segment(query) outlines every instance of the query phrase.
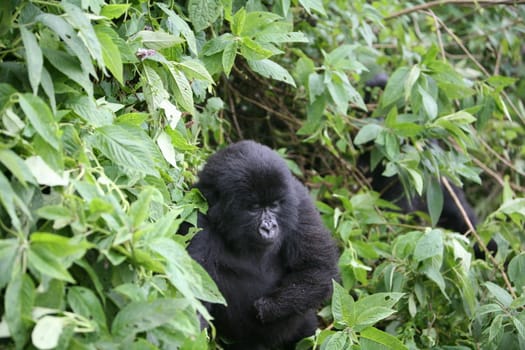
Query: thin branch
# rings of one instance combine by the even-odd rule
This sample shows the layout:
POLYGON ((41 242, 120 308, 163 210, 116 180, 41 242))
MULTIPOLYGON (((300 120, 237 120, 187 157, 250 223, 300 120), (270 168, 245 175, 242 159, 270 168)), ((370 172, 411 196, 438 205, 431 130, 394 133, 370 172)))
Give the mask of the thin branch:
POLYGON ((386 20, 390 20, 404 15, 423 10, 427 10, 433 7, 449 4, 452 4, 462 6, 482 6, 511 5, 515 5, 524 4, 525 0, 500 0, 502 1, 494 0, 473 0, 469 1, 463 0, 436 0, 399 11, 385 17, 386 20))
POLYGON ((463 218, 467 224, 469 228, 469 232, 473 235, 477 243, 482 249, 485 253, 486 256, 500 272, 503 278, 507 288, 510 293, 514 299, 517 297, 508 277, 502 265, 498 263, 486 246, 477 232, 472 223, 459 199, 454 191, 450 185, 446 177, 441 177, 441 181, 453 199, 455 204, 459 209, 463 218))
POLYGON ((432 10, 427 11, 433 19, 436 27, 436 33, 440 50, 443 61, 446 61, 446 55, 442 39, 440 28, 440 22, 438 18, 432 10))

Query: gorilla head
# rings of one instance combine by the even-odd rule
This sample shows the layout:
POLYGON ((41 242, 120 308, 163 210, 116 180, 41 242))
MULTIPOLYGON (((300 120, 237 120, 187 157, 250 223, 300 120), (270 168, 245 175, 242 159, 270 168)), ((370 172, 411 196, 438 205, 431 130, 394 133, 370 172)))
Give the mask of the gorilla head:
POLYGON ((297 225, 297 200, 293 183, 294 179, 282 158, 270 149, 252 141, 241 141, 212 155, 199 175, 200 180, 196 186, 203 194, 209 204, 208 215, 209 224, 229 243, 229 247, 235 249, 266 249, 268 245, 279 246, 283 239, 283 235, 287 235, 297 225))

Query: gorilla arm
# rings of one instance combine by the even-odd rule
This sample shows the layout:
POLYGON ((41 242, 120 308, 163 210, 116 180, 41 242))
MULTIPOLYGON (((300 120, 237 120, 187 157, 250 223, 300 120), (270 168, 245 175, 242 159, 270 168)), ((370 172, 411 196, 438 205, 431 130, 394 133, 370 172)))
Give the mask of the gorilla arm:
POLYGON ((257 312, 257 316, 262 323, 267 323, 290 316, 302 314, 309 310, 318 308, 323 301, 329 297, 332 289, 332 279, 337 277, 337 260, 338 254, 333 240, 321 222, 319 215, 304 188, 301 184, 301 195, 299 206, 299 222, 296 229, 285 238, 282 252, 283 260, 286 264, 286 272, 276 289, 269 294, 257 300, 254 305, 257 312))

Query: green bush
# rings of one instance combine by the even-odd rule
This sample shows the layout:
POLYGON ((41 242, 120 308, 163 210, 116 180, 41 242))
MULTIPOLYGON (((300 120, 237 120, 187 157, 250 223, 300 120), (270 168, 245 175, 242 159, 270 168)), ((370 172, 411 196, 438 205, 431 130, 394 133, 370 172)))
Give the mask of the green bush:
POLYGON ((5 0, 0 8, 0 347, 50 349, 215 349, 214 330, 201 331, 200 317, 211 320, 201 302, 225 302, 211 279, 184 249, 196 230, 184 236, 176 234, 182 222, 196 223, 197 212, 206 210, 206 203, 192 187, 198 169, 212 151, 231 141, 251 137, 279 149, 296 175, 311 188, 327 226, 340 244, 341 283, 334 282, 334 297, 320 313, 322 329, 296 346, 300 349, 514 349, 525 348, 525 235, 523 231, 525 216, 525 155, 524 58, 525 7, 522 1, 429 2, 284 0, 268 1, 189 0, 185 3, 112 0, 5 0), (428 213, 398 214, 370 188, 357 159, 366 151, 385 166, 385 174, 399 177, 407 194, 429 198, 428 213), (444 203, 439 180, 462 186, 482 221, 468 237, 435 227, 444 203), (497 254, 484 260, 472 260, 472 242, 484 245, 492 236, 500 246, 497 254), (391 75, 384 92, 367 88, 364 83, 380 71, 391 75))

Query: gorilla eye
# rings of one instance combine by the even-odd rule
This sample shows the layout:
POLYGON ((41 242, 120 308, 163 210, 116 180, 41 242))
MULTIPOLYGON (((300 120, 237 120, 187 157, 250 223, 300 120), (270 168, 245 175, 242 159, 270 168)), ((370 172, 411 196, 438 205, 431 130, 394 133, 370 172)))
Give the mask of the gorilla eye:
POLYGON ((274 209, 276 209, 280 207, 282 201, 281 200, 277 200, 270 203, 269 208, 274 209))
POLYGON ((253 203, 248 205, 248 209, 251 211, 255 211, 261 209, 261 206, 257 203, 253 203))

